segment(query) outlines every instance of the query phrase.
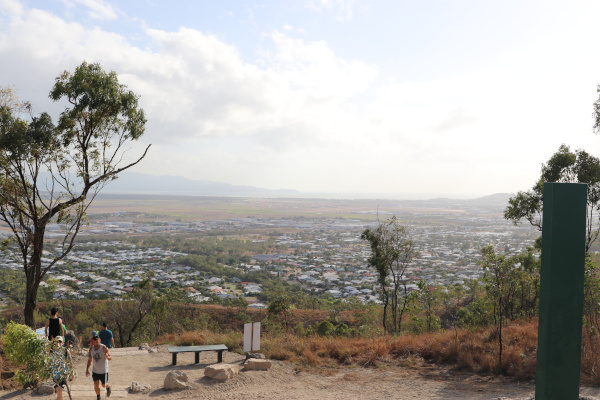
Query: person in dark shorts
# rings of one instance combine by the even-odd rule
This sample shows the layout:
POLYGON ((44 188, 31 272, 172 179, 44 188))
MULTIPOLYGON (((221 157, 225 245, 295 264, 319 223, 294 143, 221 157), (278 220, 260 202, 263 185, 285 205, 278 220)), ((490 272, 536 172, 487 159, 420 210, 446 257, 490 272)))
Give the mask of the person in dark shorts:
POLYGON ((86 376, 90 376, 90 366, 92 366, 92 377, 94 384, 95 392, 97 396, 97 400, 100 400, 100 383, 104 389, 105 388, 107 397, 109 397, 111 393, 111 388, 108 384, 108 361, 113 359, 109 349, 101 343, 100 338, 98 335, 92 337, 93 344, 89 349, 88 361, 86 371, 86 376))
POLYGON ((101 343, 103 344, 110 349, 111 348, 115 347, 115 344, 113 334, 107 327, 107 323, 105 321, 102 325, 102 329, 99 331, 98 335, 101 339, 101 343))
POLYGON ((51 308, 51 317, 46 321, 45 328, 45 334, 49 341, 53 341, 55 337, 60 336, 64 337, 63 323, 61 318, 57 316, 58 310, 55 308, 51 308))

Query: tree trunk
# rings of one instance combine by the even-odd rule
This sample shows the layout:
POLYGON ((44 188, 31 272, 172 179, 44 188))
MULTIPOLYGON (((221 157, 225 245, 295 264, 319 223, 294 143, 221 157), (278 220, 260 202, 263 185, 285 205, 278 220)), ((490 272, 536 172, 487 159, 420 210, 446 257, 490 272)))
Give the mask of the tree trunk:
POLYGON ((38 281, 37 285, 33 278, 31 280, 29 276, 27 278, 27 287, 25 303, 24 310, 25 324, 30 327, 35 329, 34 315, 34 311, 37 305, 37 294, 39 285, 38 281))
POLYGON ((31 251, 31 255, 28 262, 25 264, 26 284, 26 295, 24 311, 25 323, 28 326, 35 329, 34 312, 37 305, 37 296, 40 283, 42 278, 41 269, 41 259, 43 251, 45 226, 45 223, 42 227, 35 226, 33 236, 31 251))
POLYGON ((383 314, 383 321, 382 319, 383 324, 384 332, 388 333, 387 320, 386 322, 387 316, 387 312, 389 301, 389 297, 388 299, 387 293, 384 292, 383 297, 384 295, 383 314))

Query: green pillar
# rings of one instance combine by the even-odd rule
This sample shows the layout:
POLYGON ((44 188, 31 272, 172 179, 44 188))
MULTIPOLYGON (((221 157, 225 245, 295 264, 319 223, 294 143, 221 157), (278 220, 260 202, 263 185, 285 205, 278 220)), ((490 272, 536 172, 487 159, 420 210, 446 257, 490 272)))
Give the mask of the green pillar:
POLYGON ((587 185, 570 183, 544 183, 540 302, 535 400, 578 400, 580 371, 585 250, 587 185))

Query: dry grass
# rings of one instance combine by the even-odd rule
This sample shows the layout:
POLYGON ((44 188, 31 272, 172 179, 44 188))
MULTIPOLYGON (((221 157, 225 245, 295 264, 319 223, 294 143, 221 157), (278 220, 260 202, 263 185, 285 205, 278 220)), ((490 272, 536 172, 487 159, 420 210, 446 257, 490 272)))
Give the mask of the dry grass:
MULTIPOLYGON (((451 330, 414 336, 410 335, 344 338, 339 337, 301 336, 290 334, 275 335, 263 334, 261 342, 261 350, 268 358, 292 362, 308 368, 347 366, 355 365, 365 367, 379 366, 391 364, 408 366, 418 364, 415 360, 429 364, 441 364, 455 368, 479 373, 502 374, 521 380, 533 379, 535 375, 537 339, 537 322, 511 324, 503 330, 504 345, 502 365, 498 366, 498 346, 497 337, 493 329, 481 329, 476 331, 462 330, 451 330)), ((220 334, 203 331, 201 332, 190 332, 178 335, 164 335, 160 341, 181 345, 191 345, 224 343, 234 351, 241 352, 243 338, 241 333, 220 334)))

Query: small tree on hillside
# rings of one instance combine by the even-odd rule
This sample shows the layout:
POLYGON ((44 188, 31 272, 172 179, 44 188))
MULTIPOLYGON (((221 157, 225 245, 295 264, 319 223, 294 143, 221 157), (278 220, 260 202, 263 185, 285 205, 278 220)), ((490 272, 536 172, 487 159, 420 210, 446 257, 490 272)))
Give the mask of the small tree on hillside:
POLYGON ((440 320, 435 313, 437 305, 439 304, 440 296, 438 288, 430 286, 426 280, 422 279, 417 283, 418 289, 416 295, 416 299, 421 305, 425 315, 425 328, 427 333, 439 329, 440 325, 440 320))
POLYGON ((149 330, 145 329, 152 321, 153 313, 166 311, 166 304, 159 298, 155 297, 152 281, 154 277, 154 273, 150 273, 129 293, 121 300, 109 300, 107 304, 107 312, 109 316, 109 320, 113 322, 115 329, 116 337, 121 347, 125 347, 133 344, 135 339, 148 334, 149 330))
POLYGON ((272 299, 269 304, 268 308, 268 312, 269 316, 281 317, 283 318, 285 330, 287 331, 288 325, 288 316, 292 308, 292 304, 288 296, 283 295, 279 295, 272 299))
POLYGON ((34 116, 28 103, 19 102, 11 88, 0 88, 0 220, 9 225, 18 248, 26 279, 26 292, 24 308, 25 323, 32 327, 34 323, 33 314, 36 307, 39 286, 46 273, 72 250, 77 234, 85 220, 86 211, 100 190, 120 173, 141 161, 149 148, 133 162, 123 165, 124 157, 129 142, 137 139, 143 134, 146 121, 143 110, 138 107, 138 96, 119 83, 115 72, 106 73, 99 65, 84 62, 71 73, 66 71, 57 77, 49 96, 53 101, 66 100, 67 104, 55 127, 47 113, 34 116), (43 260, 45 229, 50 222, 62 223, 64 236, 52 253, 43 260))
POLYGON ((483 255, 482 266, 484 273, 485 290, 492 304, 494 325, 496 326, 499 347, 498 358, 498 368, 500 369, 502 365, 502 354, 503 350, 502 331, 504 325, 507 319, 507 315, 515 296, 517 285, 516 257, 507 258, 502 255, 497 255, 492 245, 485 247, 481 250, 483 255))
POLYGON ((371 255, 368 262, 377 271, 377 280, 382 297, 383 307, 383 327, 387 332, 400 333, 403 315, 406 310, 410 300, 405 275, 406 269, 416 254, 414 242, 409 239, 406 227, 401 226, 394 215, 390 220, 380 223, 376 230, 366 229, 361 235, 361 239, 369 241, 371 249, 371 255), (387 324, 387 316, 388 308, 391 312, 392 321, 391 326, 387 324))

